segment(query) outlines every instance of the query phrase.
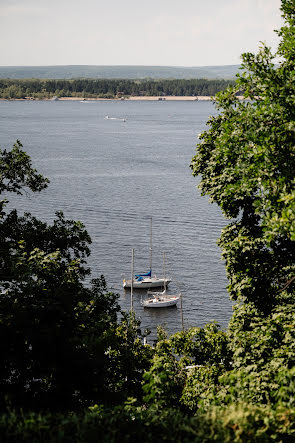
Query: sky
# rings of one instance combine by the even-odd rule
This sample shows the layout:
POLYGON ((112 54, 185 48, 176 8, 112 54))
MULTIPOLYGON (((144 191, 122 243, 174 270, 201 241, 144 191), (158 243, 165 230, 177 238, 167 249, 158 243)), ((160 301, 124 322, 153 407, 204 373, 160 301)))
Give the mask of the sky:
POLYGON ((147 65, 170 66, 205 66, 239 64, 241 52, 257 52, 261 41, 275 49, 279 41, 273 29, 279 29, 282 23, 279 0, 86 0, 0 0, 0 66, 63 65, 147 65))

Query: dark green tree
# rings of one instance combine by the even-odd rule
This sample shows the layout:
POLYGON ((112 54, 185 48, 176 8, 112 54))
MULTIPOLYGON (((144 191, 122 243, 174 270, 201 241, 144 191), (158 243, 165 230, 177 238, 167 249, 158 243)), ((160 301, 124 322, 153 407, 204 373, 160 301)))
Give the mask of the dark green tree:
POLYGON ((217 323, 207 324, 204 328, 193 328, 176 333, 168 338, 166 333, 159 327, 158 332, 158 340, 155 349, 151 367, 144 375, 143 389, 145 394, 144 400, 149 404, 158 409, 164 409, 168 407, 177 407, 189 412, 194 412, 205 403, 208 407, 219 387, 218 377, 231 369, 232 355, 229 346, 227 334, 219 329, 217 323))
POLYGON ((262 46, 257 56, 249 53, 243 55, 243 72, 238 77, 235 86, 219 94, 216 100, 216 105, 220 113, 208 121, 210 129, 200 135, 201 142, 198 146, 196 155, 192 161, 193 175, 201 175, 200 188, 203 194, 210 195, 211 200, 220 206, 225 216, 235 220, 223 230, 219 243, 223 251, 230 283, 229 290, 231 297, 235 300, 251 302, 266 311, 281 300, 282 294, 291 294, 293 287, 290 280, 294 277, 294 242, 295 238, 294 223, 295 219, 294 186, 295 154, 294 150, 295 134, 294 32, 294 2, 282 0, 282 9, 287 24, 278 33, 283 37, 277 54, 283 59, 276 68, 273 63, 273 57, 269 48, 262 46), (242 102, 236 98, 237 91, 242 91, 245 98, 242 102))
POLYGON ((295 192, 294 184, 295 154, 295 5, 293 0, 282 0, 282 10, 285 23, 278 33, 281 39, 277 54, 273 55, 268 47, 263 44, 257 55, 249 53, 243 54, 243 72, 237 76, 236 85, 217 95, 216 104, 219 114, 208 121, 209 129, 199 136, 201 141, 191 165, 194 175, 201 175, 200 189, 203 195, 208 194, 213 202, 218 204, 226 217, 233 220, 224 229, 219 241, 225 261, 229 283, 228 290, 232 299, 237 302, 229 329, 229 337, 233 353, 233 366, 235 370, 223 379, 227 388, 227 401, 235 401, 240 398, 249 401, 267 403, 276 401, 278 391, 282 402, 294 397, 294 386, 288 388, 295 362, 292 330, 295 311, 294 289, 295 271, 295 192), (273 63, 275 55, 281 58, 277 67, 273 63), (236 98, 237 93, 242 93, 245 99, 241 101, 236 98))
MULTIPOLYGON (((61 410, 76 409, 96 403, 108 404, 136 394, 142 376, 143 366, 148 366, 145 350, 138 339, 138 325, 125 319, 123 323, 117 323, 118 304, 117 295, 108 292, 104 278, 95 279, 89 288, 83 282, 89 270, 85 265, 89 250, 90 238, 81 222, 66 220, 59 212, 52 226, 26 214, 20 218, 15 210, 7 213, 5 199, 1 203, 0 228, 0 332, 1 354, 0 377, 0 406, 2 410, 8 406, 26 409, 46 409, 61 410), (134 379, 126 384, 127 366, 134 379), (125 331, 129 331, 127 340, 123 346, 125 331), (116 366, 116 381, 113 374, 116 366), (141 356, 138 361, 135 354, 141 356)), ((10 192, 21 194, 28 191, 40 192, 49 182, 32 168, 30 157, 23 151, 21 143, 17 142, 11 151, 0 151, 0 191, 6 195, 10 192)))

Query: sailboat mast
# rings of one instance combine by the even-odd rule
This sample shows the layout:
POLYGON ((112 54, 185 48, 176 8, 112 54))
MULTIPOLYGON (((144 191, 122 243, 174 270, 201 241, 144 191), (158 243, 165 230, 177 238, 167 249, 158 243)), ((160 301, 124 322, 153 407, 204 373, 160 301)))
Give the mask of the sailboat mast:
POLYGON ((132 247, 132 251, 131 268, 131 287, 130 298, 131 308, 131 312, 133 312, 133 288, 134 272, 134 250, 132 247))
POLYGON ((182 293, 180 293, 180 300, 181 314, 182 330, 183 332, 184 330, 184 325, 183 310, 182 295, 182 293))
POLYGON ((152 218, 151 216, 150 225, 150 271, 152 274, 152 218))
POLYGON ((165 252, 163 252, 163 270, 164 286, 164 290, 166 293, 166 273, 165 258, 165 252))

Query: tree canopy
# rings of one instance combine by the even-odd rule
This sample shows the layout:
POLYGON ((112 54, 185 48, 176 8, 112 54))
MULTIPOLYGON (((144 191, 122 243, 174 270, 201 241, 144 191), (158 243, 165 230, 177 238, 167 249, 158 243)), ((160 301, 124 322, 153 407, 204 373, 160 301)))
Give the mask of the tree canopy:
POLYGON ((247 53, 243 55, 243 73, 237 76, 236 85, 219 94, 216 99, 216 106, 220 113, 208 121, 210 129, 199 135, 201 142, 198 146, 197 153, 192 162, 193 175, 201 174, 200 190, 220 206, 225 216, 234 220, 224 230, 219 243, 223 250, 230 284, 228 289, 233 300, 250 301, 262 309, 266 309, 280 301, 283 294, 290 294, 294 286, 289 283, 294 275, 295 208, 294 179, 295 154, 294 150, 295 132, 295 124, 294 47, 294 3, 289 1, 282 1, 282 9, 287 24, 278 32, 282 38, 278 51, 282 60, 276 68, 273 62, 274 57, 268 47, 262 45, 257 55, 247 53), (243 92, 245 101, 238 101, 234 95, 239 90, 243 92))
POLYGON ((170 96, 195 96, 199 95, 208 96, 212 96, 235 82, 228 80, 218 80, 196 79, 189 80, 181 79, 148 80, 106 79, 89 79, 59 80, 25 79, 21 80, 11 79, 0 79, 0 98, 9 99, 16 99, 33 98, 40 99, 56 97, 85 97, 89 98, 93 97, 114 98, 118 96, 161 96, 165 95, 170 96))
MULTIPOLYGON (((149 367, 146 358, 150 351, 144 348, 139 339, 140 334, 139 327, 134 318, 125 315, 124 321, 118 321, 117 314, 120 310, 117 300, 118 295, 108 292, 103 276, 92 280, 92 286, 85 285, 84 279, 90 272, 86 265, 86 260, 90 253, 89 247, 91 240, 82 223, 65 219, 62 212, 58 212, 52 226, 26 213, 20 217, 16 210, 7 211, 5 198, 1 203, 0 226, 0 338, 1 346, 0 391, 1 395, 0 406, 2 410, 9 406, 24 409, 76 410, 96 402, 113 404, 138 391, 143 367, 149 367), (124 339, 124 330, 128 330, 128 340, 124 339), (129 371, 129 384, 124 380, 129 371), (120 371, 114 371, 120 365, 120 371)), ((32 168, 31 159, 22 149, 22 144, 18 140, 11 151, 0 151, 0 191, 9 197, 10 192, 21 194, 28 191, 39 192, 47 186, 49 181, 32 168)))
MULTIPOLYGON (((262 45, 257 55, 249 53, 243 54, 243 73, 237 76, 236 86, 218 94, 216 104, 219 114, 208 121, 209 129, 199 135, 200 142, 191 164, 194 175, 201 175, 200 188, 203 195, 209 195, 212 202, 216 202, 230 222, 223 230, 219 243, 225 260, 229 283, 228 290, 231 297, 236 303, 229 327, 230 346, 233 353, 233 370, 224 380, 232 402, 238 399, 261 403, 276 402, 276 389, 286 393, 295 363, 293 327, 295 310, 294 288, 295 278, 295 190, 294 186, 295 154, 295 85, 294 80, 295 6, 293 1, 282 0, 282 10, 285 23, 278 33, 281 39, 277 54, 273 55, 268 47, 262 45), (235 96, 237 90, 242 91, 246 100, 238 101, 235 96), (281 60, 278 66, 273 65, 274 56, 280 56, 281 60)), ((293 396, 286 395, 282 401, 290 402, 293 396)))

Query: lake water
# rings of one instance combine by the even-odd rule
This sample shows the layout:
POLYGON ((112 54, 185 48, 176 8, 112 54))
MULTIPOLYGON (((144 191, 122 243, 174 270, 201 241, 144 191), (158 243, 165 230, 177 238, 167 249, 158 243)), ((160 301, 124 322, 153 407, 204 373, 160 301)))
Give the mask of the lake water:
MULTIPOLYGON (((201 197, 197 187, 198 179, 192 177, 189 165, 198 141, 197 135, 206 128, 208 117, 216 112, 211 102, 191 101, 176 102, 170 101, 101 101, 88 103, 74 102, 2 102, 0 104, 0 147, 10 149, 17 138, 23 143, 25 149, 32 157, 34 166, 51 180, 49 188, 38 195, 9 199, 19 211, 29 211, 43 220, 52 222, 56 210, 63 210, 67 218, 83 221, 92 238, 91 256, 88 262, 92 270, 92 278, 104 274, 109 287, 120 294, 120 305, 128 311, 130 307, 130 292, 123 292, 122 277, 130 278, 131 250, 135 248, 135 272, 146 272, 149 266, 150 216, 153 220, 153 272, 162 275, 162 252, 166 251, 166 273, 173 279, 168 292, 178 292, 179 286, 183 295, 183 314, 185 327, 205 325, 208 321, 215 320, 223 327, 227 326, 232 310, 226 290, 225 266, 221 259, 221 250, 215 245, 225 222, 218 207, 209 203, 207 197, 201 197)), ((141 292, 134 292, 134 309, 141 320, 143 329, 150 328, 154 338, 157 324, 165 325, 170 334, 181 329, 180 307, 155 310, 143 309, 140 304, 141 292)))

